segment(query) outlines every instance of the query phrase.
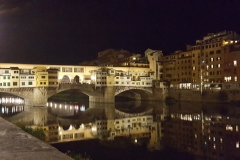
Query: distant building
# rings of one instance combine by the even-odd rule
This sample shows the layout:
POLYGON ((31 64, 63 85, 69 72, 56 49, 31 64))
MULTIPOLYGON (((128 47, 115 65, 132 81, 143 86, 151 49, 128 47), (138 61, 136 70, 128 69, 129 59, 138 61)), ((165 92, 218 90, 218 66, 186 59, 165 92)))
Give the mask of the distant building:
POLYGON ((190 46, 189 44, 187 47, 187 51, 183 52, 181 51, 177 51, 170 55, 162 57, 163 70, 163 80, 169 81, 172 87, 183 89, 190 89, 209 88, 210 84, 215 83, 235 82, 239 82, 238 77, 237 70, 238 66, 237 63, 238 59, 239 59, 237 55, 239 51, 239 42, 240 38, 239 35, 234 32, 230 31, 225 31, 217 33, 211 33, 206 36, 201 40, 197 40, 195 45, 190 46))

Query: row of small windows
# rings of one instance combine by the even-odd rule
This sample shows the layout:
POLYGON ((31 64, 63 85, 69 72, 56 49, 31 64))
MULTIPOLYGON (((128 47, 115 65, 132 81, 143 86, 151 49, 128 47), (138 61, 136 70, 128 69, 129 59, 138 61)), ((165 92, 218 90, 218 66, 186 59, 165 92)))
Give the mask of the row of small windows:
POLYGON ((50 76, 47 78, 52 79, 58 79, 58 77, 56 76, 50 76))
POLYGON ((117 81, 116 80, 115 84, 123 84, 121 85, 127 84, 131 84, 136 85, 134 84, 139 85, 151 85, 153 83, 149 83, 141 82, 143 83, 139 82, 134 83, 136 82, 129 83, 131 82, 128 82, 124 83, 126 82, 121 82, 121 83, 117 81))
POLYGON ((192 47, 192 50, 196 50, 205 49, 217 47, 220 47, 221 45, 221 43, 216 43, 212 44, 207 44, 203 46, 198 46, 192 47))
POLYGON ((107 73, 105 72, 97 72, 98 75, 107 75, 107 73))
POLYGON ((106 77, 96 77, 96 79, 106 79, 106 77))
POLYGON ((19 78, 24 79, 28 79, 26 78, 30 79, 34 79, 34 76, 22 76, 19 78))
MULTIPOLYGON (((216 52, 214 51, 209 51, 209 55, 213 55, 214 53, 219 54, 221 53, 221 50, 216 50, 216 52)), ((208 53, 206 51, 205 56, 208 57, 208 53)), ((203 53, 202 51, 201 56, 204 56, 204 52, 203 53)), ((195 57, 195 54, 192 54, 192 57, 195 57)), ((198 52, 198 57, 200 57, 199 53, 198 52)))
MULTIPOLYGON (((133 119, 132 118, 132 122, 138 121, 142 121, 140 120, 145 121, 146 119, 146 118, 141 118, 143 119, 139 118, 136 118, 138 119, 133 119)), ((152 117, 148 117, 147 116, 147 120, 152 120, 152 117)), ((126 122, 129 122, 131 121, 129 118, 127 121, 126 119, 126 122)), ((119 121, 114 122, 117 124, 119 124, 119 121)), ((122 120, 122 124, 123 122, 124 124, 125 120, 122 120)))
MULTIPOLYGON (((62 72, 72 72, 73 70, 73 68, 71 67, 62 67, 62 72)), ((74 68, 74 72, 84 73, 82 72, 84 72, 84 68, 74 68)))

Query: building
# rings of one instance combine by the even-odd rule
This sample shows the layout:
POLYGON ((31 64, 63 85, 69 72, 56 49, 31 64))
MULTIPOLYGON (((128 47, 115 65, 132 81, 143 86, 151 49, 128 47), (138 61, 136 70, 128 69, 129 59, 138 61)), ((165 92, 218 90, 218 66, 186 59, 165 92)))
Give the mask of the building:
POLYGON ((169 81, 172 87, 183 89, 196 89, 209 88, 211 84, 223 83, 228 82, 238 82, 237 67, 238 55, 238 47, 240 38, 239 35, 234 32, 230 31, 225 31, 217 33, 211 33, 206 36, 204 36, 202 40, 197 40, 195 45, 187 45, 187 52, 177 51, 174 53, 167 56, 163 56, 162 60, 163 68, 163 80, 169 81))

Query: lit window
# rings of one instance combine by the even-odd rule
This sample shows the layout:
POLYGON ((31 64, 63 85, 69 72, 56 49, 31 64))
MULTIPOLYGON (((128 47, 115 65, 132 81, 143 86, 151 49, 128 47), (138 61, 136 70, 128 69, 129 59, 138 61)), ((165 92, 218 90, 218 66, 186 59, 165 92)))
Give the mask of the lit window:
POLYGON ((238 126, 236 126, 236 132, 238 132, 238 126))
POLYGON ((215 137, 213 137, 213 141, 215 141, 215 137))
POLYGON ((214 68, 214 65, 211 65, 211 68, 214 68))
POLYGON ((213 148, 216 149, 216 144, 213 144, 213 148))
POLYGON ((234 79, 235 82, 237 82, 237 76, 235 76, 234 79))
POLYGON ((220 140, 221 144, 223 141, 223 139, 221 137, 220 140))
POLYGON ((227 77, 224 77, 224 80, 227 82, 231 81, 231 76, 227 77))
POLYGON ((219 64, 217 64, 217 67, 220 68, 222 66, 219 64))
POLYGON ((195 68, 197 67, 193 66, 193 70, 197 69, 195 68))
POLYGON ((234 60, 233 62, 234 66, 237 66, 237 60, 234 60))
POLYGON ((214 58, 210 58, 210 61, 213 62, 214 60, 214 58))
POLYGON ((233 127, 231 125, 227 125, 226 127, 226 131, 227 130, 233 131, 233 127))
POLYGON ((239 148, 239 141, 237 141, 236 144, 236 148, 239 148))

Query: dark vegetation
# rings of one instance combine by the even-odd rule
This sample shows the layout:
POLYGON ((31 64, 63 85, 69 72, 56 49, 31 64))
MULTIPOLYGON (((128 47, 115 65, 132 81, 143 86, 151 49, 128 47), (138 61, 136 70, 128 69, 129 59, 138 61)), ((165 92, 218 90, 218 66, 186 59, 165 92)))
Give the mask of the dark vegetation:
POLYGON ((112 141, 108 141, 102 142, 98 140, 78 141, 70 142, 66 143, 52 144, 52 146, 60 150, 61 152, 66 153, 68 152, 77 155, 86 155, 81 157, 87 158, 89 157, 93 160, 125 160, 123 159, 132 160, 159 160, 159 159, 163 160, 182 159, 186 159, 190 160, 195 158, 193 156, 187 153, 180 152, 174 149, 170 149, 170 148, 159 151, 148 151, 146 147, 146 145, 136 145, 132 143, 131 143, 125 139, 118 139, 120 140, 112 141))
POLYGON ((39 128, 34 129, 26 126, 25 124, 19 124, 21 123, 17 124, 16 125, 22 129, 24 131, 39 139, 43 141, 45 141, 45 134, 43 129, 39 128))

